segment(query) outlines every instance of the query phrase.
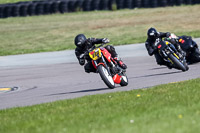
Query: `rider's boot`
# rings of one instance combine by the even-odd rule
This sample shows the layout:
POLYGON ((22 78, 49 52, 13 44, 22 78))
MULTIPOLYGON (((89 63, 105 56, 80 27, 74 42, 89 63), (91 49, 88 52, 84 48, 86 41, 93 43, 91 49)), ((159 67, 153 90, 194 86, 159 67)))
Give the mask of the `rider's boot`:
POLYGON ((120 57, 116 57, 114 58, 115 60, 121 68, 126 69, 127 69, 127 65, 123 63, 123 62, 120 57))

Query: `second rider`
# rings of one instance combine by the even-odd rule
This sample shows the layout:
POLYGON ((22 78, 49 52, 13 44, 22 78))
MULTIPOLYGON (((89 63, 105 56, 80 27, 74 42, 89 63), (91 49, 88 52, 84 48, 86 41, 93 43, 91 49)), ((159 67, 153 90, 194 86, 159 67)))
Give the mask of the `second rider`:
MULTIPOLYGON (((156 32, 158 31, 154 28, 150 28, 149 30, 148 28, 147 35, 148 37, 145 43, 145 45, 149 55, 151 56, 154 55, 156 59, 157 64, 160 65, 164 65, 171 69, 173 67, 171 63, 163 60, 163 59, 160 55, 156 46, 155 45, 156 40, 159 39, 166 38, 164 37, 168 38, 172 35, 171 34, 170 32, 156 32)), ((182 54, 183 53, 184 53, 181 48, 179 44, 177 43, 173 43, 175 47, 178 51, 178 52, 182 54)))

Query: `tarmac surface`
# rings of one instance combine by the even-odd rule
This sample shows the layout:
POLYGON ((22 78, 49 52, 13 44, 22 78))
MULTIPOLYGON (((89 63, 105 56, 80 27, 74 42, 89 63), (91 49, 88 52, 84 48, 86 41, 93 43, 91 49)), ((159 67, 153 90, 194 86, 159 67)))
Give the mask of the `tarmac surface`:
MULTIPOLYGON (((148 56, 144 44, 132 44, 134 45, 117 46, 116 50, 128 66, 127 73, 129 81, 129 85, 125 87, 121 87, 117 84, 115 89, 109 89, 104 83, 101 79, 99 74, 93 73, 88 74, 84 72, 84 68, 78 64, 78 63, 73 50, 32 54, 9 56, 4 56, 0 57, 0 102, 0 109, 3 109, 15 107, 27 106, 49 102, 65 99, 70 99, 84 96, 89 95, 100 94, 119 91, 127 91, 135 89, 147 88, 153 86, 161 84, 169 83, 198 78, 200 77, 200 63, 194 64, 189 66, 189 71, 183 72, 179 70, 173 69, 169 69, 164 66, 160 66, 156 64, 154 57, 148 56)), ((199 45, 200 43, 200 39, 194 39, 199 45)))

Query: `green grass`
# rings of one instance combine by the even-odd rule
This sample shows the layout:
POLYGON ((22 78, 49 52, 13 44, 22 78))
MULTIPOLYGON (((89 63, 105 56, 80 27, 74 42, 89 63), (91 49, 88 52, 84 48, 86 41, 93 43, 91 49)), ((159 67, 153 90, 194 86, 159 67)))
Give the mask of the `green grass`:
POLYGON ((200 131, 200 90, 199 92, 200 84, 200 78, 183 82, 157 86, 152 88, 146 89, 134 90, 126 92, 120 92, 89 96, 70 100, 66 100, 49 103, 27 107, 15 108, 3 110, 0 110, 0 132, 3 133, 45 133, 87 133, 196 133, 200 131))
POLYGON ((1 0, 0 3, 1 4, 13 3, 20 2, 29 1, 33 1, 31 0, 1 0))
POLYGON ((199 11, 200 5, 195 5, 191 6, 169 7, 164 8, 144 9, 109 11, 78 12, 74 13, 58 14, 42 16, 25 17, 15 18, 0 19, 0 55, 8 55, 30 53, 52 51, 56 51, 70 49, 75 49, 74 40, 75 36, 80 33, 84 33, 88 38, 91 37, 102 38, 106 37, 110 39, 112 45, 120 45, 145 42, 147 36, 145 35, 149 27, 154 27, 163 32, 173 32, 179 35, 191 35, 194 37, 200 37, 200 24, 199 26, 200 18, 200 13, 199 11))

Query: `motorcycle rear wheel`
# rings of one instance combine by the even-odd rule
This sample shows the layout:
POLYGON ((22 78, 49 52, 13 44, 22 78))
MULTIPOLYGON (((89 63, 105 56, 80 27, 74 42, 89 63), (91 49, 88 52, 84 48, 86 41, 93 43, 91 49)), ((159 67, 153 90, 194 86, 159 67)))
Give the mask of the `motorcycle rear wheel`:
POLYGON ((112 77, 108 72, 108 71, 103 65, 99 65, 97 69, 98 69, 98 72, 100 75, 105 84, 111 89, 115 88, 115 84, 112 77))
POLYGON ((195 48, 194 53, 193 51, 193 55, 195 59, 195 61, 198 61, 196 62, 200 61, 200 52, 198 48, 195 48))

